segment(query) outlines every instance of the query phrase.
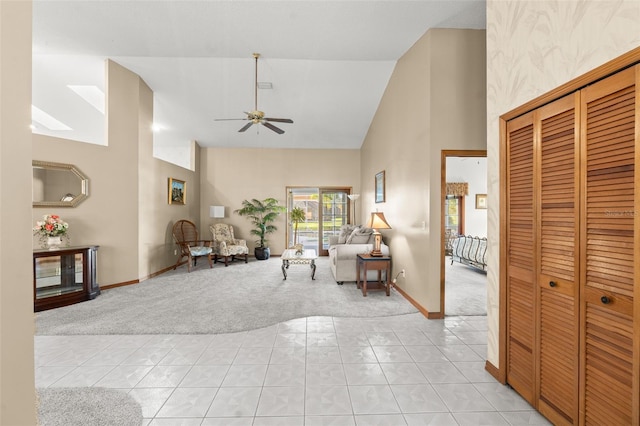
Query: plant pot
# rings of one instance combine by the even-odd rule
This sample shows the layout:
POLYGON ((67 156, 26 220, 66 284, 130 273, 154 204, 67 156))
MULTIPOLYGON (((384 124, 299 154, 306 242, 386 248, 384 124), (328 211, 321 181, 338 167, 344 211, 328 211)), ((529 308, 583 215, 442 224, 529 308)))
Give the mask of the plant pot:
POLYGON ((269 247, 256 247, 254 250, 254 254, 257 260, 265 260, 269 259, 270 255, 270 251, 269 247))

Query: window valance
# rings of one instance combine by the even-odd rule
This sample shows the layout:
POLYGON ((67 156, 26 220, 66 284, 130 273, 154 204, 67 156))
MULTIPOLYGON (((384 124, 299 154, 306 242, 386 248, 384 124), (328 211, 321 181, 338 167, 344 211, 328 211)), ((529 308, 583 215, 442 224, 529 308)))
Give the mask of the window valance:
POLYGON ((468 183, 464 182, 446 182, 446 195, 463 196, 468 195, 468 183))

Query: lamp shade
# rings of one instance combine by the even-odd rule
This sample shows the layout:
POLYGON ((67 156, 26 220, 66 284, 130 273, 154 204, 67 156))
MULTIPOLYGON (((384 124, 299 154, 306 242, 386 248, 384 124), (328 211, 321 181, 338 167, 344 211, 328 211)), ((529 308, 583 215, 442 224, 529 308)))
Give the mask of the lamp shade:
POLYGON ((387 222, 384 216, 384 213, 380 212, 373 212, 367 225, 367 227, 374 229, 391 229, 391 226, 387 222))
POLYGON ((358 200, 360 198, 360 194, 350 194, 346 196, 348 197, 348 198, 353 201, 358 200))
POLYGON ((210 206, 210 217, 213 218, 224 218, 225 216, 225 210, 224 206, 210 206))

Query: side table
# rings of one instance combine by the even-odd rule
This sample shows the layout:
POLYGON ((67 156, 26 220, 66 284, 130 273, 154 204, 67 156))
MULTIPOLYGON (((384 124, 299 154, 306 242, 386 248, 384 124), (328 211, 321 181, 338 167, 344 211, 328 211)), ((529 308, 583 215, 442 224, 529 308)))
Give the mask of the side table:
POLYGON ((390 296, 390 290, 391 284, 390 280, 391 272, 391 256, 381 256, 376 257, 369 254, 357 254, 357 288, 362 290, 363 296, 367 297, 367 291, 380 290, 385 290, 387 296, 390 296), (367 279, 367 270, 378 270, 378 281, 369 283, 367 279), (364 270, 364 278, 361 282, 361 271, 364 270), (382 272, 385 271, 385 280, 382 282, 382 272))

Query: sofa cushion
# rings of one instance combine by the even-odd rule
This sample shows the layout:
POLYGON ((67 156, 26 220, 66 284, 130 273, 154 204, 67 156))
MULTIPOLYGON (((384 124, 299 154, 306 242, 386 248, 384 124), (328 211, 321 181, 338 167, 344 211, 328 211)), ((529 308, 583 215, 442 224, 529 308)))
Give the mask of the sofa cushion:
POLYGON ((369 241, 373 233, 373 229, 359 226, 353 230, 351 234, 347 239, 346 244, 367 244, 369 241))
POLYGON ((350 236, 352 233, 354 229, 358 228, 358 226, 349 224, 346 224, 341 226, 338 238, 338 244, 345 244, 347 240, 350 236))

